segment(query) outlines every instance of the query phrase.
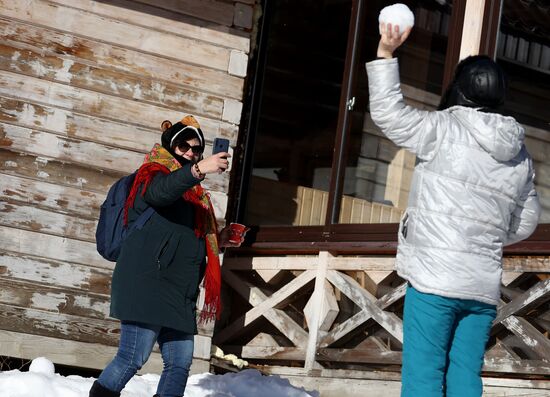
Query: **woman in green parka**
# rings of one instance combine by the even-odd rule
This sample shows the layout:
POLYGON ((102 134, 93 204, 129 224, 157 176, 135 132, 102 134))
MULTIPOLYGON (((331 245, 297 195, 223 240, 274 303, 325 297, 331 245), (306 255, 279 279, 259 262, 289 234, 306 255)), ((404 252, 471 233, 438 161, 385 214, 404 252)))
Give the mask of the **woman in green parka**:
POLYGON ((111 316, 121 320, 121 335, 117 355, 103 371, 90 390, 89 397, 119 397, 122 389, 147 360, 157 341, 163 358, 164 367, 155 397, 183 397, 192 358, 194 336, 197 332, 196 317, 196 304, 200 283, 204 276, 205 301, 199 320, 208 320, 219 316, 221 277, 217 247, 241 245, 229 243, 229 231, 226 227, 218 234, 216 220, 208 193, 199 185, 207 174, 224 172, 228 166, 229 153, 219 153, 203 159, 205 143, 199 124, 193 116, 187 116, 177 123, 163 122, 161 144, 156 144, 146 157, 138 172, 125 208, 125 222, 130 223, 151 205, 156 211, 142 229, 133 231, 125 240, 113 274, 111 292, 111 316))

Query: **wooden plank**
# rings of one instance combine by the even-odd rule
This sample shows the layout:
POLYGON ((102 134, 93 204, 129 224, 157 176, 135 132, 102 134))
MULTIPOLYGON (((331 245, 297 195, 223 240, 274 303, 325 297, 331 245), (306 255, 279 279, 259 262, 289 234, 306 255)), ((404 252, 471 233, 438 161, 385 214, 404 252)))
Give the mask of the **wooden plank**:
POLYGON ((181 54, 185 54, 186 61, 192 63, 224 71, 228 71, 230 50, 211 44, 173 35, 134 25, 109 17, 100 16, 92 13, 39 0, 27 0, 14 2, 10 0, 0 0, 0 14, 7 17, 29 22, 50 28, 72 33, 78 36, 84 36, 109 43, 173 59, 181 59, 181 54))
POLYGON ((160 140, 161 135, 158 128, 154 130, 137 126, 129 126, 125 123, 88 116, 71 111, 21 100, 4 97, 0 97, 0 121, 21 126, 40 130, 82 140, 111 145, 144 153, 150 150, 154 143, 160 140))
POLYGON ((312 270, 317 268, 318 256, 301 256, 299 257, 287 256, 285 257, 228 257, 224 258, 224 269, 239 270, 254 270, 258 269, 263 270, 312 270))
POLYGON ((56 184, 36 181, 0 173, 0 179, 1 183, 0 192, 0 199, 7 202, 14 202, 27 204, 31 207, 46 209, 60 213, 76 215, 83 218, 82 221, 96 219, 99 213, 99 208, 104 199, 105 193, 100 194, 72 187, 60 186, 56 184))
POLYGON ((28 308, 21 308, 4 304, 0 304, 0 318, 3 330, 17 332, 24 331, 44 336, 77 341, 93 343, 99 343, 112 346, 117 346, 119 337, 119 326, 118 321, 113 320, 93 319, 86 317, 77 316, 32 309, 28 308))
POLYGON ((364 363, 390 365, 401 364, 401 352, 397 351, 382 351, 378 349, 361 349, 357 348, 349 349, 323 348, 318 350, 317 362, 327 361, 343 363, 364 363))
MULTIPOLYGON (((102 344, 81 342, 24 333, 0 330, 0 355, 29 359, 33 359, 40 356, 47 357, 56 364, 87 368, 102 369, 112 360, 117 351, 117 347, 102 344)), ((162 373, 163 365, 161 355, 155 347, 147 362, 138 373, 143 374, 151 373, 158 374, 162 373)), ((207 372, 204 360, 200 360, 195 354, 189 374, 197 374, 207 372)), ((195 335, 195 343, 199 342, 198 335, 195 335)))
MULTIPOLYGON (((249 35, 243 31, 217 25, 214 30, 212 24, 189 16, 168 11, 164 9, 166 2, 151 2, 151 6, 138 1, 116 0, 110 0, 108 3, 88 0, 52 0, 53 3, 76 8, 129 23, 135 25, 182 36, 239 50, 248 53, 250 45, 249 35)), ((212 4, 211 11, 216 15, 233 9, 226 4, 217 2, 212 4)), ((202 12, 202 16, 211 17, 203 11, 205 6, 197 7, 202 12)), ((207 8, 209 2, 201 1, 207 8)))
MULTIPOLYGON (((82 141, 22 127, 7 124, 0 122, 0 148, 8 149, 14 151, 54 158, 61 161, 85 165, 92 165, 97 168, 125 174, 133 172, 142 164, 143 154, 90 142, 82 141)), ((216 191, 226 192, 228 188, 229 172, 220 174, 209 174, 203 186, 212 192, 214 198, 220 203, 217 209, 218 217, 224 218, 218 214, 225 211, 227 198, 223 195, 215 195, 216 191)))
POLYGON ((208 21, 215 22, 222 25, 229 26, 233 25, 233 5, 229 3, 224 3, 219 1, 205 0, 165 0, 160 3, 156 0, 136 0, 137 2, 156 6, 167 10, 186 15, 193 16, 208 21))
MULTIPOLYGON (((288 315, 282 310, 274 308, 270 308, 262 315, 271 323, 287 338, 296 346, 300 347, 306 344, 308 335, 306 331, 301 327, 288 315)), ((237 277, 233 272, 226 269, 224 261, 223 272, 223 280, 227 283, 254 307, 257 306, 268 299, 268 296, 263 293, 260 288, 254 287, 237 277)))
POLYGON ((104 259, 97 253, 95 243, 86 242, 77 240, 23 230, 0 226, 0 250, 16 253, 36 256, 40 256, 45 258, 92 266, 105 269, 112 269, 114 264, 104 259))
POLYGON ((20 205, 0 202, 0 224, 5 226, 37 232, 83 240, 95 243, 95 233, 97 225, 97 220, 90 220, 45 210, 31 206, 20 205))
POLYGON ((112 268, 114 264, 109 268, 102 269, 55 259, 48 259, 38 256, 32 256, 19 253, 12 253, 2 250, 0 253, 0 278, 11 280, 18 280, 22 282, 37 285, 46 285, 52 288, 54 287, 65 290, 82 290, 92 294, 108 296, 110 293, 110 287, 112 272, 112 268))
POLYGON ((479 54, 480 45, 483 23, 485 4, 485 0, 471 0, 465 5, 464 23, 462 34, 459 60, 461 60, 469 56, 479 54))
POLYGON ((358 283, 352 278, 347 275, 331 269, 327 274, 327 278, 332 284, 353 301, 363 310, 369 313, 372 318, 400 342, 402 342, 403 334, 402 321, 393 313, 386 312, 376 305, 376 299, 366 291, 362 289, 358 283))
POLYGON ((222 343, 228 339, 237 332, 246 327, 270 309, 291 296, 293 294, 309 282, 315 277, 315 273, 311 270, 307 270, 277 291, 274 293, 266 300, 257 306, 248 311, 245 315, 241 316, 228 326, 216 334, 215 339, 215 343, 222 343))
POLYGON ((56 288, 51 288, 45 285, 24 283, 20 281, 13 281, 9 279, 0 278, 0 304, 5 304, 25 309, 41 310, 56 313, 85 317, 103 319, 109 316, 109 297, 78 291, 56 288))
MULTIPOLYGON (((30 180, 23 182, 17 182, 27 187, 21 190, 28 192, 18 196, 17 200, 23 200, 25 195, 32 194, 45 188, 41 185, 34 186, 32 180, 49 182, 56 185, 80 188, 82 196, 91 199, 92 196, 97 196, 97 204, 90 203, 93 209, 97 208, 110 187, 120 177, 125 173, 118 171, 109 171, 99 172, 95 169, 73 163, 66 163, 53 159, 8 151, 0 148, 0 173, 5 175, 22 176, 30 180)), ((215 212, 220 220, 224 217, 220 214, 225 212, 227 198, 224 193, 220 196, 220 192, 228 191, 229 177, 228 173, 222 174, 210 174, 200 184, 210 192, 218 204, 223 207, 223 212, 215 212)), ((69 201, 60 196, 60 201, 55 203, 61 208, 70 207, 80 203, 69 201)), ((66 191, 61 190, 62 194, 69 194, 70 190, 66 191)), ((36 200, 44 202, 44 198, 40 197, 36 200)), ((7 185, 13 190, 15 186, 7 185)), ((49 193, 52 189, 46 189, 49 193)), ((0 179, 4 178, 0 174, 0 179)))
POLYGON ((240 346, 224 345, 224 351, 227 353, 233 353, 244 359, 265 360, 281 360, 304 361, 305 349, 298 347, 283 347, 279 346, 275 347, 269 346, 240 346))
POLYGON ((550 279, 538 283, 504 306, 499 308, 496 319, 494 320, 494 324, 497 324, 501 322, 510 315, 519 315, 527 310, 534 305, 539 305, 550 299, 550 279))
POLYGON ((518 272, 534 272, 539 273, 546 272, 550 272, 550 257, 546 256, 524 256, 520 257, 515 256, 511 257, 503 257, 503 269, 507 271, 518 272))
POLYGON ((12 125, 0 122, 0 147, 14 151, 54 158, 62 161, 84 165, 90 165, 100 170, 120 171, 126 173, 133 172, 143 161, 143 154, 117 148, 109 147, 92 142, 82 141, 36 130, 12 125))
POLYGON ((311 297, 312 305, 312 311, 308 319, 308 328, 309 334, 306 349, 306 355, 304 364, 304 368, 309 370, 314 368, 319 341, 319 332, 322 321, 321 310, 326 291, 325 287, 327 275, 328 262, 332 256, 328 251, 321 251, 319 254, 319 260, 315 278, 315 283, 314 290, 311 297))
POLYGON ((493 358, 489 359, 485 359, 483 371, 516 374, 522 374, 531 375, 535 374, 540 375, 550 375, 550 365, 547 361, 539 360, 513 359, 506 358, 493 358))
MULTIPOLYGON (((153 105, 107 95, 40 79, 5 71, 0 71, 0 95, 12 97, 16 94, 18 99, 25 101, 36 102, 103 118, 116 120, 128 123, 128 130, 133 125, 138 125, 147 128, 158 128, 163 120, 173 120, 178 117, 178 113, 173 110, 153 105), (138 121, 136 115, 141 115, 138 121)), ((232 140, 237 134, 237 126, 198 116, 196 116, 207 139, 212 140, 216 136, 226 137, 232 140)))
POLYGON ((45 54, 61 56, 69 60, 78 60, 86 64, 117 70, 139 77, 148 76, 153 79, 180 84, 197 89, 231 98, 242 99, 244 80, 221 71, 210 69, 176 60, 172 60, 130 49, 119 47, 66 33, 26 24, 10 19, 0 17, 0 36, 24 49, 28 48, 41 51, 45 54))
POLYGON ((0 69, 48 80, 106 94, 165 107, 178 111, 182 108, 191 113, 207 115, 217 119, 221 118, 224 106, 224 99, 170 82, 157 81, 146 75, 139 76, 129 75, 115 70, 87 65, 72 59, 64 59, 57 54, 48 55, 39 50, 21 49, 15 47, 9 43, 4 42, 0 47, 0 69))
MULTIPOLYGON (((329 346, 351 332, 371 318, 372 318, 370 311, 362 310, 343 322, 339 324, 335 327, 322 338, 320 344, 321 347, 327 347, 329 346)), ((385 295, 375 302, 376 307, 377 305, 382 311, 398 300, 405 296, 407 285, 407 283, 404 283, 385 295)))
POLYGON ((395 262, 395 257, 383 256, 355 257, 338 256, 331 259, 329 265, 329 269, 334 270, 348 271, 352 270, 369 271, 390 271, 394 270, 395 262))
MULTIPOLYGON (((115 346, 109 346, 99 343, 90 343, 31 334, 27 333, 0 330, 0 355, 29 359, 33 359, 40 356, 46 357, 56 364, 68 365, 72 366, 88 368, 103 369, 112 360, 116 353, 117 349, 115 346)), ((162 370, 162 359, 159 352, 153 352, 148 361, 138 373, 155 373, 159 374, 162 370)))
MULTIPOLYGON (((103 197, 113 182, 118 178, 122 176, 121 172, 108 171, 98 174, 97 170, 76 164, 71 164, 65 163, 52 159, 20 153, 10 151, 0 148, 0 172, 3 174, 2 179, 6 174, 14 177, 21 176, 28 180, 25 183, 21 182, 22 186, 26 186, 22 191, 39 191, 44 188, 39 184, 47 182, 55 185, 80 188, 89 192, 99 193, 103 197), (38 186, 31 186, 34 182, 39 182, 38 186)), ((17 196, 17 200, 23 200, 25 195, 23 194, 17 196)), ((62 202, 61 205, 68 205, 62 202)), ((71 202, 70 204, 79 204, 71 202)), ((40 197, 38 200, 43 201, 40 197)))
POLYGON ((550 390, 550 382, 545 379, 519 379, 515 378, 493 377, 483 377, 483 384, 488 386, 505 387, 509 390, 514 388, 523 389, 531 389, 531 393, 533 393, 537 390, 544 390, 544 396, 548 395, 548 390, 550 390))
POLYGON ((534 352, 535 352, 543 358, 547 358, 550 357, 550 341, 546 336, 542 334, 524 318, 513 316, 509 316, 501 322, 508 329, 518 336, 523 343, 534 352))

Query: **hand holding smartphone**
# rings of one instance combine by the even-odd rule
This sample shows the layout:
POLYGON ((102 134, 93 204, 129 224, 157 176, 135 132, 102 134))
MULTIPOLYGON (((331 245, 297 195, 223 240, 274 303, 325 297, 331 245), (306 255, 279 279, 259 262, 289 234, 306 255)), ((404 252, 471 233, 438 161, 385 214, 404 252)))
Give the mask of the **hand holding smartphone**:
POLYGON ((228 139, 216 137, 213 142, 213 146, 212 153, 213 155, 222 152, 228 152, 229 150, 229 141, 228 139))
MULTIPOLYGON (((228 153, 229 149, 229 141, 228 139, 216 137, 213 142, 212 156, 218 153, 228 153)), ((224 167, 219 169, 217 173, 221 173, 225 171, 228 165, 224 167)), ((220 158, 227 160, 226 156, 220 158)))

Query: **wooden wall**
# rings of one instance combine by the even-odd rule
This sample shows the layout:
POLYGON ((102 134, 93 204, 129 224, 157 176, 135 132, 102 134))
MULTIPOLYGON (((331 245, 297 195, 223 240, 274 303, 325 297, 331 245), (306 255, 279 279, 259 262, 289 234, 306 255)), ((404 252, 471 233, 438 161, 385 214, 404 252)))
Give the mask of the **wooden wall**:
MULTIPOLYGON (((118 322, 108 318, 110 280, 113 264, 104 260, 96 253, 94 236, 99 207, 110 185, 119 177, 136 169, 151 146, 160 140, 159 125, 165 119, 176 121, 186 114, 195 114, 206 136, 208 152, 214 136, 224 136, 235 144, 241 117, 244 80, 246 76, 255 0, 224 1, 180 0, 103 0, 0 0, 0 214, 0 355, 28 358, 44 355, 59 363, 100 369, 111 358, 118 340, 118 322)), ((225 215, 229 174, 208 178, 204 184, 212 193, 218 216, 222 223, 225 215)), ((207 330, 203 330, 195 355, 199 358, 210 359, 210 340, 207 330)), ((152 361, 158 370, 158 355, 152 361)))

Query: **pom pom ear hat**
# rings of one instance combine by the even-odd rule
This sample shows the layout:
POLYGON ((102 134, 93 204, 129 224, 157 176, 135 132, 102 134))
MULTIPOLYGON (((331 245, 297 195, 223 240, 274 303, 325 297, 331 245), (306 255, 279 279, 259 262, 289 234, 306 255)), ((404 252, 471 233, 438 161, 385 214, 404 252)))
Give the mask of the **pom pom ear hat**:
POLYGON ((204 150, 205 144, 204 136, 197 120, 191 115, 187 115, 179 122, 172 125, 171 121, 166 120, 161 123, 161 130, 163 131, 161 141, 162 146, 171 153, 173 153, 173 148, 177 146, 181 142, 196 138, 198 139, 203 150, 204 150))

